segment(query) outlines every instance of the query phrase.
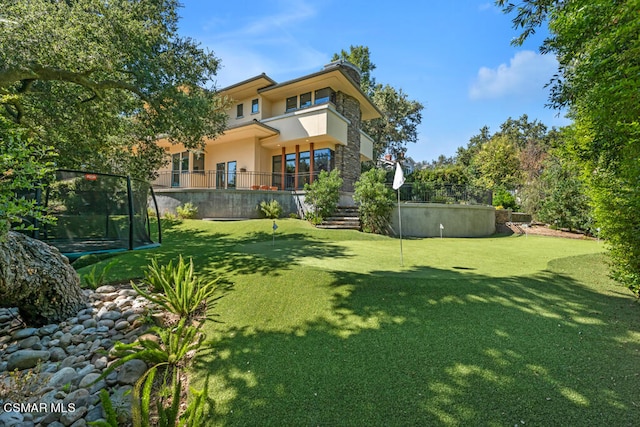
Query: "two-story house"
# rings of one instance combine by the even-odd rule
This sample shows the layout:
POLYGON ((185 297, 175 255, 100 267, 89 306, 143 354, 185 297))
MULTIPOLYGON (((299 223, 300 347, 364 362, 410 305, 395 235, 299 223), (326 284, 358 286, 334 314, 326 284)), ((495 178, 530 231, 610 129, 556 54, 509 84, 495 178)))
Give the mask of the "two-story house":
POLYGON ((202 152, 188 152, 180 144, 172 145, 165 140, 158 141, 167 151, 171 158, 169 165, 160 171, 155 184, 161 187, 264 190, 296 190, 313 181, 322 170, 339 169, 344 182, 343 190, 350 191, 360 175, 361 161, 372 159, 373 140, 361 131, 361 122, 381 117, 380 112, 359 87, 360 75, 358 68, 349 63, 340 61, 328 64, 320 71, 279 84, 264 74, 221 89, 219 93, 232 99, 232 106, 228 111, 228 126, 224 133, 216 138, 207 140, 202 152))

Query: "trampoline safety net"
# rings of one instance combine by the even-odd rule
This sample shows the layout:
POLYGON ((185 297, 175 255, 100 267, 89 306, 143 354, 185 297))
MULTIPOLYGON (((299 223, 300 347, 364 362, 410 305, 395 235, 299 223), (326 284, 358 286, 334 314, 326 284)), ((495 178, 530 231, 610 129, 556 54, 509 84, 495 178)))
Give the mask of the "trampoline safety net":
POLYGON ((161 239, 160 227, 157 218, 157 205, 153 191, 149 183, 124 176, 66 170, 58 170, 56 174, 56 179, 47 189, 41 202, 48 213, 56 218, 55 223, 43 225, 36 233, 35 237, 57 248, 68 257, 73 258, 88 254, 139 249, 157 246, 161 239), (150 220, 149 211, 154 213, 153 225, 150 220))

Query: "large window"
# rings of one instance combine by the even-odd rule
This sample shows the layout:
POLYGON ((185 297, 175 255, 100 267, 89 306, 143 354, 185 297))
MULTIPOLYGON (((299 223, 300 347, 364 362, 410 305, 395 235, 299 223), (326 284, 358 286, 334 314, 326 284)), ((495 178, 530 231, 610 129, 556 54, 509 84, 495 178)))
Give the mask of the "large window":
POLYGON ((320 89, 315 91, 315 105, 324 103, 331 102, 335 103, 335 92, 329 87, 325 87, 327 88, 320 89))
POLYGON ((306 92, 308 93, 301 94, 300 97, 300 108, 303 108, 308 107, 312 105, 312 96, 311 92, 306 92))
POLYGON ((203 153, 194 153, 193 155, 192 166, 192 171, 195 172, 203 173, 205 169, 205 154, 203 153))
POLYGON ((317 173, 322 170, 329 171, 333 170, 335 165, 335 161, 334 152, 328 148, 323 149, 319 149, 314 151, 314 171, 317 175, 317 173))
POLYGON ((286 99, 286 110, 284 111, 288 112, 293 111, 297 109, 297 96, 293 96, 286 99))

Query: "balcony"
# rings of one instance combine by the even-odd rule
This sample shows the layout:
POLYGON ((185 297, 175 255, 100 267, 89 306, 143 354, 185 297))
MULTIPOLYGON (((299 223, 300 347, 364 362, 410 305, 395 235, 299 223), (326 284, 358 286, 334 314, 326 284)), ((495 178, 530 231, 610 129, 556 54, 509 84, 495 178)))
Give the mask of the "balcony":
POLYGON ((212 170, 208 171, 182 172, 160 172, 157 177, 152 183, 154 189, 190 189, 243 190, 290 191, 303 189, 305 183, 311 183, 313 179, 317 179, 320 171, 313 172, 313 176, 309 173, 276 173, 249 171, 239 171, 232 173, 212 170))

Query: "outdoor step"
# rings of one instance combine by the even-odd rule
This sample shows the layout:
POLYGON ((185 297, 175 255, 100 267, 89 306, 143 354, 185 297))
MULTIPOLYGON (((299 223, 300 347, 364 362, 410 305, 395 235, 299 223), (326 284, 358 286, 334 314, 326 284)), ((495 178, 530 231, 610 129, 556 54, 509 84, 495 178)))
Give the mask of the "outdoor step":
POLYGON ((360 230, 360 225, 334 224, 321 224, 316 226, 316 228, 327 229, 345 229, 360 230))

